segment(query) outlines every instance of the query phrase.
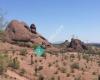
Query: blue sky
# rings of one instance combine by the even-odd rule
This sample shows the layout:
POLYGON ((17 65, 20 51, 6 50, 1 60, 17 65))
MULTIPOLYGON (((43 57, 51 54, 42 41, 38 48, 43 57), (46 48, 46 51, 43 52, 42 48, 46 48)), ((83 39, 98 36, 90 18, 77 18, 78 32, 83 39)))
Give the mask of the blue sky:
POLYGON ((53 42, 59 41, 63 41, 67 39, 68 39, 69 41, 73 34, 74 35, 78 38, 86 42, 99 42, 100 44, 100 0, 0 0, 0 8, 7 12, 6 18, 10 21, 10 20, 15 19, 21 20, 26 22, 28 24, 34 23, 37 27, 37 31, 40 33, 50 41, 53 42))

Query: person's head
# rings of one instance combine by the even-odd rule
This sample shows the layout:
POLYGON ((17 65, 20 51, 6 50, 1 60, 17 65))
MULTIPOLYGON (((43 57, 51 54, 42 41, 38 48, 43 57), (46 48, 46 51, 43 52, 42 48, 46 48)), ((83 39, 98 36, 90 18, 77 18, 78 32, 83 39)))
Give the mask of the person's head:
POLYGON ((35 25, 33 24, 31 24, 30 29, 36 29, 35 25))
POLYGON ((31 24, 30 28, 32 33, 35 33, 36 35, 36 28, 34 24, 31 24))

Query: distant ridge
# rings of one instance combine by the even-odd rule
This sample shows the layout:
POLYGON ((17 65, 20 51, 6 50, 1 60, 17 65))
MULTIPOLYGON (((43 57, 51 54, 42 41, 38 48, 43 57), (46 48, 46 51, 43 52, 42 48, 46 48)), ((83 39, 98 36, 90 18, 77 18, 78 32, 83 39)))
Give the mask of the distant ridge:
POLYGON ((88 46, 91 46, 100 47, 100 43, 87 43, 88 46))

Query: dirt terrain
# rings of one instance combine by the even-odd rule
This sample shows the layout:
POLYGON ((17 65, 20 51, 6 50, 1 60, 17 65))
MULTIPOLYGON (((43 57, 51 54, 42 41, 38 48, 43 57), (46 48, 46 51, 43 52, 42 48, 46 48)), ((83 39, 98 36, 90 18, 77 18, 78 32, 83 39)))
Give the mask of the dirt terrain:
POLYGON ((14 45, 7 43, 0 42, 0 54, 5 54, 12 59, 16 58, 19 63, 19 67, 16 69, 12 68, 14 67, 9 67, 5 68, 8 69, 0 76, 0 80, 100 80, 100 55, 80 53, 74 52, 58 53, 54 54, 56 55, 49 53, 46 52, 44 56, 40 57, 35 55, 34 49, 25 47, 20 47, 16 45, 14 45), (24 52, 23 54, 23 50, 25 50, 24 52))

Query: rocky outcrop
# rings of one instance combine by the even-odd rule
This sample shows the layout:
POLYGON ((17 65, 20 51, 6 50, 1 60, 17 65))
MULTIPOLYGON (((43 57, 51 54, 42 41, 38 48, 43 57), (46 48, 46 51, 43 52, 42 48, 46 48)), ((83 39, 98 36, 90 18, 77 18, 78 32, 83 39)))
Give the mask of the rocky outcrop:
POLYGON ((20 22, 16 20, 14 20, 10 22, 6 28, 5 32, 6 34, 7 41, 11 43, 15 41, 28 41, 32 38, 30 37, 34 37, 34 35, 32 35, 32 33, 28 30, 30 30, 29 27, 20 22))
POLYGON ((31 42, 33 45, 33 43, 36 44, 42 44, 46 46, 50 46, 50 43, 42 36, 38 33, 36 31, 36 26, 33 24, 32 23, 29 29, 29 27, 26 23, 17 21, 18 20, 12 20, 8 25, 5 30, 5 36, 6 34, 5 38, 7 42, 11 43, 22 42, 26 42, 24 43, 29 42, 27 43, 31 42))
POLYGON ((68 46, 68 50, 71 51, 83 51, 88 49, 87 45, 80 40, 78 39, 73 39, 72 37, 71 41, 68 46))

